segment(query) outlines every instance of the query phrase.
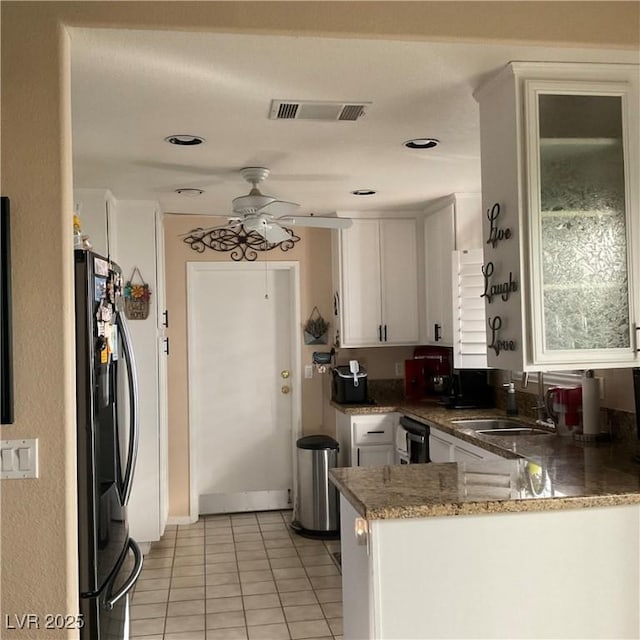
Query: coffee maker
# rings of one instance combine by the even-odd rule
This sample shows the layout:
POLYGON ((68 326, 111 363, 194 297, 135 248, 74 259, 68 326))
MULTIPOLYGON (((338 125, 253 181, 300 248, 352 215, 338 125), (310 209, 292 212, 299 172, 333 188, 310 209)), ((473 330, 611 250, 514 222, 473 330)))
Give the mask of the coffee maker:
POLYGON ((545 396, 545 402, 548 414, 551 418, 556 426, 558 435, 563 436, 570 436, 581 431, 582 403, 582 388, 579 386, 575 387, 553 387, 548 389, 545 396))
POLYGON ((430 346, 419 346, 414 349, 413 359, 405 360, 405 398, 414 401, 421 401, 443 397, 449 395, 452 367, 452 349, 448 347, 430 346))

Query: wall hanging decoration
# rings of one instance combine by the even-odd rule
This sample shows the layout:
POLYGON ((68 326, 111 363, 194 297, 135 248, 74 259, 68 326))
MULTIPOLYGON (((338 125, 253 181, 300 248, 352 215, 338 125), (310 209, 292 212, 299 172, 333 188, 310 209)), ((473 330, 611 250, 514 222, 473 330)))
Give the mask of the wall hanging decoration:
POLYGON ((232 260, 237 261, 255 261, 259 252, 265 252, 280 248, 284 253, 292 248, 301 238, 285 227, 281 228, 289 234, 289 238, 277 243, 268 242, 261 234, 253 230, 249 231, 241 224, 230 228, 220 228, 209 230, 198 228, 193 230, 184 238, 184 242, 190 245, 193 250, 202 253, 208 248, 218 252, 229 252, 232 260))
POLYGON ((142 320, 148 318, 151 293, 149 286, 144 280, 137 266, 133 270, 130 278, 125 284, 124 290, 125 308, 125 315, 127 319, 134 320, 142 320), (137 275, 139 282, 133 282, 137 275))
POLYGON ((328 344, 328 332, 329 324, 321 315, 316 305, 314 306, 310 315, 304 326, 304 340, 306 345, 323 344, 328 344))

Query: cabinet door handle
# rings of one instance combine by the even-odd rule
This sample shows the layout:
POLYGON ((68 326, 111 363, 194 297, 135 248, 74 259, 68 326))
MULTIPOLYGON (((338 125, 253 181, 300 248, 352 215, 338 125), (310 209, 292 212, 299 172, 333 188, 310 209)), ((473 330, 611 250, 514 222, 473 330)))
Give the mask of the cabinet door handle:
POLYGON ((386 343, 387 339, 387 326, 385 323, 384 328, 384 340, 386 343))
POLYGON ((357 451, 357 462, 356 466, 360 466, 360 450, 359 448, 355 451, 357 451))
POLYGON ((379 341, 382 342, 382 325, 379 325, 378 327, 378 331, 379 341))
POLYGON ((437 343, 441 338, 440 332, 441 328, 441 325, 435 322, 434 327, 434 339, 437 343))
POLYGON ((168 337, 163 339, 163 341, 165 345, 164 352, 167 355, 169 355, 169 339, 168 337))
POLYGON ((334 316, 338 317, 339 313, 339 293, 335 291, 333 300, 334 306, 334 316))
POLYGON ((386 432, 383 430, 372 430, 365 433, 370 434, 383 434, 386 432))
POLYGON ((168 310, 166 310, 162 313, 163 319, 162 325, 166 328, 168 328, 169 324, 168 315, 168 310))
POLYGON ((635 327, 636 337, 636 352, 640 353, 640 325, 639 325, 635 327))

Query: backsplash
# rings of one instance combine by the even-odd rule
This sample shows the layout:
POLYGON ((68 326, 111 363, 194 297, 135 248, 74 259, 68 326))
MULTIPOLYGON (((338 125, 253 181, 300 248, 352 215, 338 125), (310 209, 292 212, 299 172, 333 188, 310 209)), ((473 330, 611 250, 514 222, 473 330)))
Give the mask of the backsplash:
POLYGON ((404 378, 394 378, 392 379, 380 379, 376 380, 368 379, 368 389, 370 398, 374 399, 379 404, 393 403, 404 398, 404 378))
MULTIPOLYGON (((609 432, 615 442, 623 442, 633 447, 638 446, 638 440, 635 413, 611 409, 603 407, 600 411, 600 423, 603 430, 609 432)), ((518 411, 518 416, 531 419, 536 417, 537 395, 519 390, 516 390, 516 399, 518 411)), ((499 410, 506 411, 506 394, 498 392, 496 395, 496 406, 499 410)))

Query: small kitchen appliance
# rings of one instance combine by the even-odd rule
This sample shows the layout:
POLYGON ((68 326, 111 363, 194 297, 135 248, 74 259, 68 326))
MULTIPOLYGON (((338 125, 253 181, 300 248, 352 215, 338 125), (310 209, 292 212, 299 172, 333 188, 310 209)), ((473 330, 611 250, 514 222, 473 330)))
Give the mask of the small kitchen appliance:
POLYGON ((558 435, 563 436, 571 436, 581 431, 582 401, 582 388, 579 386, 575 387, 553 387, 547 390, 545 397, 545 403, 547 408, 547 412, 556 426, 558 435))
POLYGON ((364 404, 368 402, 367 373, 355 360, 351 360, 349 365, 343 365, 337 366, 332 369, 332 400, 342 404, 364 404))
POLYGON ((461 369, 453 371, 451 382, 449 395, 446 403, 447 408, 455 409, 472 408, 491 408, 495 406, 495 392, 493 387, 489 383, 487 369, 461 369))
POLYGON ((430 346, 415 347, 413 359, 405 360, 405 399, 419 401, 443 397, 449 395, 452 366, 452 349, 448 347, 430 346))

